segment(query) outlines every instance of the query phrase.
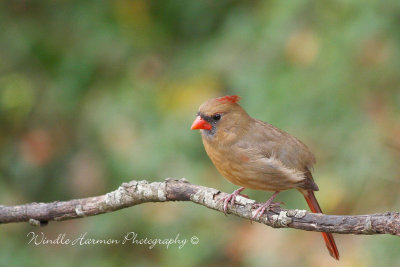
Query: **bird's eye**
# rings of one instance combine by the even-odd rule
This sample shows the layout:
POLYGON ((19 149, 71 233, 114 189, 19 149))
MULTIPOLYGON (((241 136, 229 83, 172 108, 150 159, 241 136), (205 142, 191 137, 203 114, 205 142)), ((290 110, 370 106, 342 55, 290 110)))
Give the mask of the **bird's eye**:
POLYGON ((217 114, 213 115, 212 119, 213 117, 213 120, 217 121, 220 120, 221 116, 220 114, 217 114))

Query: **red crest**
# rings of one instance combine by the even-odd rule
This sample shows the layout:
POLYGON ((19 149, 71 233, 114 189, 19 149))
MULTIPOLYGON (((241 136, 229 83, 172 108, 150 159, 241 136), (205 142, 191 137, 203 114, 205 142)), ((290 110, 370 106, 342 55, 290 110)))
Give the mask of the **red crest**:
POLYGON ((225 96, 217 98, 217 101, 223 102, 236 103, 240 100, 240 97, 237 95, 232 95, 230 96, 225 96))

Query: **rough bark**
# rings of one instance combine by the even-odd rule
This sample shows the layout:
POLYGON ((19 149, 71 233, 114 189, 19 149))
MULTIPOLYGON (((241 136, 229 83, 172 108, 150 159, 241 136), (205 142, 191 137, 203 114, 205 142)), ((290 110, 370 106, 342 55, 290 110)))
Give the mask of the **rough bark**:
MULTIPOLYGON (((177 180, 167 179, 163 182, 132 181, 128 183, 124 183, 116 190, 100 196, 64 201, 57 201, 49 203, 32 203, 14 206, 0 206, 0 223, 28 222, 36 226, 45 225, 50 221, 60 221, 97 215, 149 202, 185 201, 189 201, 223 213, 223 204, 221 199, 228 194, 215 189, 189 183, 184 179, 177 180)), ((376 214, 348 216, 338 215, 315 214, 302 210, 288 210, 277 207, 273 207, 259 218, 253 220, 275 228, 292 228, 309 231, 328 232, 343 234, 390 234, 400 236, 400 212, 389 212, 376 214)), ((251 221, 255 210, 251 208, 255 201, 238 195, 236 205, 228 205, 228 212, 251 221)))

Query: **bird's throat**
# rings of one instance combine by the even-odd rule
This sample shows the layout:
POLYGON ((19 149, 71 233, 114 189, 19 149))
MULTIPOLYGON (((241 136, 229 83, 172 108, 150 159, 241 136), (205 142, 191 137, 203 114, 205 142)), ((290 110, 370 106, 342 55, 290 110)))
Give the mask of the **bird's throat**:
POLYGON ((214 126, 213 125, 211 130, 200 130, 201 134, 203 138, 207 138, 206 139, 211 141, 215 137, 216 133, 216 127, 214 126))

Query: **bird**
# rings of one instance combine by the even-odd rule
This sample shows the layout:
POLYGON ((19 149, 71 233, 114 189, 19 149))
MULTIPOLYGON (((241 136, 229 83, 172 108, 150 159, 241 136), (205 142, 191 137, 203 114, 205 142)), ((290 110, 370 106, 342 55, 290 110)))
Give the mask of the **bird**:
MULTIPOLYGON (((275 193, 263 204, 257 204, 253 219, 263 214, 265 210, 280 204, 273 201, 279 192, 290 189, 297 189, 304 197, 312 213, 323 213, 313 191, 318 191, 319 189, 313 178, 311 171, 316 161, 315 157, 308 147, 300 140, 286 132, 270 124, 251 117, 239 104, 240 97, 236 95, 229 95, 207 100, 200 106, 195 119, 191 127, 192 130, 200 130, 203 144, 206 152, 218 171, 230 182, 240 187, 232 193, 223 198, 225 215, 229 203, 233 205, 238 195, 249 197, 240 193, 246 188, 265 191, 271 191, 275 193)), ((339 260, 339 253, 333 235, 329 233, 322 232, 326 246, 330 254, 334 259, 339 260)))

